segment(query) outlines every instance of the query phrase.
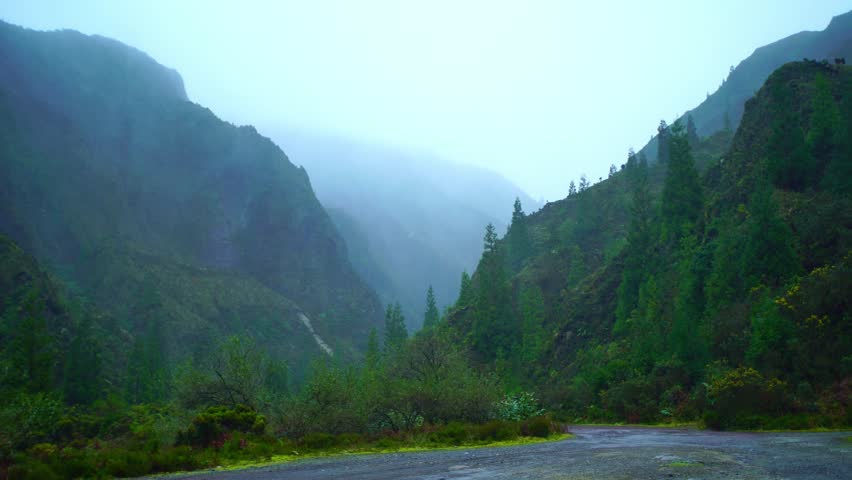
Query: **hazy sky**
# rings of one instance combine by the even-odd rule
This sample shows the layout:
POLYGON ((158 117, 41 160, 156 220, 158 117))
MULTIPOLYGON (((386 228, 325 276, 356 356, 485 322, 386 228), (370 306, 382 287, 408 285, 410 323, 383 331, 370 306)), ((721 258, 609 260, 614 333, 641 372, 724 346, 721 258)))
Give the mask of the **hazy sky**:
POLYGON ((593 179, 606 175, 610 163, 623 163, 628 147, 643 147, 661 118, 669 120, 698 104, 721 83, 730 68, 760 46, 802 30, 823 30, 832 16, 852 9, 851 0, 577 1, 400 1, 234 1, 3 0, 0 4, 0 19, 36 29, 68 28, 111 37, 141 49, 182 74, 190 97, 233 123, 255 125, 263 134, 280 126, 321 131, 432 152, 454 160, 489 167, 511 179, 534 196, 554 200, 566 196, 568 182, 584 173, 593 179))

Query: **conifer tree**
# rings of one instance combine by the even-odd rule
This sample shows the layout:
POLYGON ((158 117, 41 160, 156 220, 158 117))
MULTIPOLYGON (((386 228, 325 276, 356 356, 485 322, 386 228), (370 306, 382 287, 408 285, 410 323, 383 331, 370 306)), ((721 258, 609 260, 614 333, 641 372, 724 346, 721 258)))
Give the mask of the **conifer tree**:
POLYGON ((582 176, 581 174, 578 190, 580 192, 582 192, 589 188, 590 185, 588 180, 585 174, 583 174, 582 176))
POLYGON ((405 320, 398 301, 394 304, 388 304, 385 315, 385 340, 384 344, 385 352, 392 353, 398 352, 404 345, 408 337, 408 333, 405 324, 405 320))
POLYGON ((368 339, 367 349, 365 357, 365 367, 368 371, 373 372, 377 370, 380 362, 380 350, 377 330, 375 327, 371 329, 368 339))
POLYGON ((823 171, 835 158, 843 153, 840 148, 841 142, 841 127, 842 123, 839 109, 826 80, 822 74, 817 74, 814 84, 814 93, 812 103, 812 113, 810 119, 810 126, 806 141, 818 172, 823 171))
POLYGON ((698 144, 700 139, 698 135, 696 126, 693 119, 692 115, 690 114, 687 119, 687 139, 690 147, 695 148, 698 144))
POLYGON ((813 158, 808 150, 801 124, 801 120, 798 111, 794 106, 794 95, 790 86, 785 83, 775 87, 773 92, 775 108, 774 118, 767 151, 767 166, 768 172, 775 185, 783 189, 802 190, 809 184, 815 169, 813 158))
POLYGON ((658 133, 657 138, 658 142, 657 159, 657 163, 660 165, 665 165, 669 160, 670 150, 670 135, 669 128, 665 120, 661 120, 657 128, 658 133))
POLYGON ((670 145, 669 162, 662 197, 662 214, 668 240, 677 240, 691 228, 696 225, 701 217, 703 206, 703 197, 702 190, 694 164, 689 144, 682 126, 676 122, 671 128, 669 144, 670 145))
POLYGON ((516 198, 514 204, 512 218, 508 233, 509 264, 513 271, 520 271, 523 261, 530 255, 530 241, 526 221, 526 216, 523 211, 519 198, 516 198))
POLYGON ((427 289, 426 304, 426 309, 424 315, 423 329, 434 327, 440 321, 440 314, 437 307, 433 289, 431 285, 427 289))
POLYGON ((574 181, 572 180, 569 184, 569 190, 568 195, 569 197, 572 196, 576 195, 577 191, 577 188, 574 181))
POLYGON ((461 307, 468 306, 472 305, 474 301, 474 293, 473 289, 471 285, 471 279, 469 274, 465 271, 463 271, 461 277, 459 296, 457 302, 457 306, 461 307))
POLYGON ((625 323, 638 302, 639 288, 644 279, 648 275, 649 261, 652 257, 652 243, 653 245, 651 195, 648 183, 647 168, 647 161, 637 161, 632 173, 632 195, 631 218, 627 236, 627 245, 625 249, 624 269, 622 275, 622 280, 617 291, 616 323, 615 328, 616 332, 624 330, 625 323))

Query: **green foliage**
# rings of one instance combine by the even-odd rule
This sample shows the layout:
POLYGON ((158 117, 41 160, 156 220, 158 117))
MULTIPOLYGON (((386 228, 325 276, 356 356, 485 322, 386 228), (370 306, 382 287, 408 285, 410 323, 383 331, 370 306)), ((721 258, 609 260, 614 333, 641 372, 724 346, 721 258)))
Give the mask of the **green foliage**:
POLYGON ((531 252, 531 241, 526 223, 526 216, 523 211, 520 199, 516 198, 513 208, 512 219, 506 236, 508 255, 507 253, 508 264, 511 270, 515 272, 519 271, 531 252))
POLYGON ((496 404, 496 417, 501 420, 512 421, 518 421, 527 420, 533 417, 538 417, 544 414, 544 410, 540 408, 539 402, 533 392, 521 392, 511 395, 507 395, 496 404))
POLYGON ((751 368, 741 367, 727 372, 712 379, 707 389, 709 407, 704 416, 704 422, 710 427, 715 429, 726 428, 753 428, 760 425, 760 415, 779 415, 790 407, 786 395, 784 383, 775 378, 766 379, 757 371, 751 368))
POLYGON ((287 390, 286 366, 268 357, 251 339, 245 337, 231 336, 220 342, 211 356, 198 366, 186 365, 179 379, 180 390, 178 395, 183 405, 189 407, 226 405, 234 409, 241 404, 257 409, 278 399, 287 390))
POLYGON ((255 410, 245 405, 237 405, 233 407, 219 406, 209 407, 197 415, 187 429, 178 433, 177 443, 204 447, 212 445, 217 442, 221 443, 226 440, 229 433, 236 432, 262 434, 266 427, 266 419, 255 410))
POLYGON ((385 314, 384 348, 386 353, 393 353, 401 349, 408 337, 408 332, 405 324, 405 320, 401 310, 401 305, 397 302, 395 305, 388 304, 385 314))
POLYGON ((431 285, 430 285, 427 292, 426 303, 426 309, 424 316, 423 328, 430 328, 435 326, 440 320, 440 314, 437 307, 433 290, 431 285))
POLYGON ((768 172, 777 187, 800 191, 806 186, 814 175, 815 165, 812 156, 808 150, 799 112, 794 105, 793 98, 794 93, 789 85, 785 83, 775 84, 773 91, 777 107, 775 113, 767 150, 768 160, 768 172))
POLYGON ((545 302, 542 291, 537 285, 523 287, 520 298, 520 309, 523 320, 522 327, 522 337, 520 347, 521 351, 519 355, 520 360, 529 365, 538 363, 545 349, 548 338, 544 324, 546 315, 545 308, 545 302))
POLYGON ((677 240, 682 236, 689 233, 697 224, 701 218, 703 207, 703 193, 694 164, 688 139, 680 123, 676 123, 670 128, 669 139, 669 158, 665 183, 663 187, 661 209, 663 224, 668 240, 677 240))

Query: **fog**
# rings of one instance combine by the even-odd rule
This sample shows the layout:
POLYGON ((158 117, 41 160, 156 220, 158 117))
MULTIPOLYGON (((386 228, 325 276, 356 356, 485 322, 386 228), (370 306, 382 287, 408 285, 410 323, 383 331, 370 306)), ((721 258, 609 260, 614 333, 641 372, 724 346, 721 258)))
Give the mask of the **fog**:
POLYGON ((440 157, 492 169, 513 181, 534 197, 553 201, 566 195, 568 182, 584 173, 592 179, 605 176, 610 164, 623 162, 628 148, 644 146, 661 118, 670 119, 692 107, 717 88, 729 70, 755 48, 801 30, 820 30, 833 16, 851 7, 849 0, 785 0, 690 2, 450 2, 341 1, 281 2, 225 2, 152 0, 143 2, 29 0, 0 3, 0 19, 35 29, 69 28, 111 37, 139 48, 182 74, 190 97, 230 122, 255 125, 261 133, 294 128, 428 152, 440 157))

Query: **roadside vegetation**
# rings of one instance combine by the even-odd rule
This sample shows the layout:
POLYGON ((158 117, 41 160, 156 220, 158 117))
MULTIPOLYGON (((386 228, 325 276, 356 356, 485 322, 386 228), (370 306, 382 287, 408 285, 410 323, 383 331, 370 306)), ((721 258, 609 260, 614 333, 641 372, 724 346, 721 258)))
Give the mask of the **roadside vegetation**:
POLYGON ((0 411, 0 445, 4 463, 0 478, 29 479, 123 477, 291 460, 309 456, 523 443, 556 437, 564 431, 539 406, 534 394, 523 392, 507 396, 497 376, 474 368, 447 328, 433 327, 409 339, 399 310, 389 306, 383 347, 374 332, 364 365, 344 367, 329 359, 317 359, 306 382, 290 393, 286 387, 285 374, 246 338, 232 337, 221 343, 204 366, 184 366, 172 375, 152 375, 142 389, 175 392, 169 402, 130 404, 125 396, 114 393, 87 404, 67 405, 60 393, 20 393, 0 411))

